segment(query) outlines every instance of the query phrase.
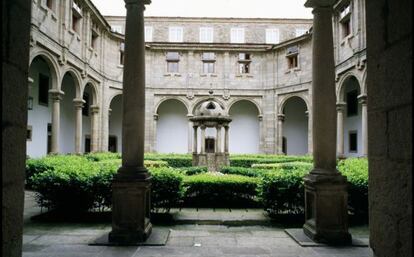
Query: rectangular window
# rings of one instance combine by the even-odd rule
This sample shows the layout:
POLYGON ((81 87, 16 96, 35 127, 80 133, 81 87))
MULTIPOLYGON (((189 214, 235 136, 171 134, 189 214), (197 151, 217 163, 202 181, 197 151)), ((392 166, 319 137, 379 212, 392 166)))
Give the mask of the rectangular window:
POLYGON ((118 25, 111 25, 111 31, 114 32, 121 34, 123 34, 122 26, 118 25))
POLYGON ((80 29, 82 14, 81 8, 74 1, 72 7, 72 30, 78 33, 78 34, 80 33, 80 29))
POLYGON ((169 30, 169 42, 183 42, 183 28, 181 27, 170 27, 169 30))
POLYGON ((231 43, 244 43, 245 41, 244 28, 231 28, 231 43))
POLYGON ((48 106, 49 92, 49 77, 46 75, 39 73, 39 86, 38 103, 42 105, 48 106))
POLYGON ((342 7, 339 12, 339 21, 342 38, 344 38, 351 34, 351 12, 350 5, 348 2, 348 4, 342 7))
POLYGON ((215 72, 215 53, 213 52, 204 52, 202 56, 203 66, 203 72, 204 74, 213 73, 215 72))
POLYGON ((358 114, 358 90, 353 90, 349 92, 347 92, 346 97, 347 112, 347 116, 354 116, 358 114))
POLYGON ((178 52, 167 52, 166 58, 167 64, 167 72, 170 73, 179 73, 179 65, 178 67, 180 57, 178 52))
POLYGON ((279 29, 266 29, 266 44, 278 44, 279 42, 279 29))
POLYGON ((295 29, 295 33, 296 37, 302 36, 303 35, 307 33, 307 29, 300 28, 296 28, 298 29, 295 29))
POLYGON ((212 43, 213 41, 213 34, 214 36, 213 28, 211 27, 202 27, 201 26, 200 31, 199 39, 201 43, 212 43))
POLYGON ((286 54, 287 62, 288 69, 298 68, 298 47, 296 46, 290 46, 292 47, 288 47, 287 50, 286 54))
POLYGON ((55 0, 46 0, 46 4, 47 8, 53 11, 55 11, 55 0))
POLYGON ((349 152, 357 152, 358 150, 357 132, 358 131, 349 131, 349 152))
POLYGON ((153 40, 153 28, 149 26, 145 26, 145 42, 152 42, 153 40))
POLYGON ((85 116, 89 116, 89 107, 90 101, 89 94, 85 92, 83 95, 83 100, 85 101, 84 105, 82 109, 82 114, 85 116))
POLYGON ((246 74, 250 73, 250 71, 251 57, 249 53, 239 53, 238 65, 239 70, 239 74, 246 74))
POLYGON ((28 141, 32 141, 32 126, 28 125, 27 130, 26 140, 28 141))

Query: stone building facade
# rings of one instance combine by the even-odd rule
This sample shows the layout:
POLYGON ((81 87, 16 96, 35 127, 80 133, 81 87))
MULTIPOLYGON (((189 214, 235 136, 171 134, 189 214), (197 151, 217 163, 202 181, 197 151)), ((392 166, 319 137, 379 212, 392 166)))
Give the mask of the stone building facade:
MULTIPOLYGON (((232 118, 229 133, 229 153, 304 154, 312 152, 311 82, 312 44, 312 20, 302 19, 145 17, 146 63, 146 82, 145 151, 150 152, 193 152, 193 127, 190 120, 196 108, 212 96, 232 118)), ((30 53, 27 156, 35 157, 42 156, 50 152, 66 153, 96 151, 120 151, 122 147, 121 133, 124 17, 103 17, 90 1, 37 0, 32 2, 30 53)), ((338 155, 351 156, 366 155, 366 62, 364 0, 340 1, 335 5, 334 40, 337 81, 338 139, 338 155)), ((206 130, 206 140, 215 143, 216 133, 206 130)))

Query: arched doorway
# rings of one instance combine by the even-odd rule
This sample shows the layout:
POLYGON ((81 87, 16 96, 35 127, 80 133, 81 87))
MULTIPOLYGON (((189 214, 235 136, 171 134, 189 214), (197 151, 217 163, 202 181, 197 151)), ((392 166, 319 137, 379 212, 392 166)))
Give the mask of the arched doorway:
POLYGON ((76 114, 73 100, 77 98, 77 90, 79 86, 79 81, 75 80, 74 75, 70 72, 66 72, 62 79, 61 88, 64 94, 60 103, 60 124, 61 122, 60 131, 60 153, 75 153, 75 143, 76 121, 76 114))
POLYGON ((362 117, 362 106, 359 97, 361 93, 360 85, 355 76, 349 76, 344 81, 341 87, 340 96, 337 110, 338 112, 338 131, 337 135, 338 147, 338 155, 348 157, 352 157, 363 156, 362 117))
POLYGON ((189 122, 187 116, 187 109, 185 105, 180 101, 175 99, 169 99, 162 102, 159 106, 157 110, 158 119, 156 129, 156 151, 160 153, 188 153, 188 126, 189 122))
POLYGON ((254 103, 250 101, 246 100, 240 100, 235 103, 230 107, 229 112, 230 118, 232 119, 232 123, 230 124, 229 137, 229 149, 230 153, 247 154, 255 154, 259 153, 260 137, 259 111, 254 103))
POLYGON ((122 98, 122 94, 118 94, 113 98, 112 99, 110 103, 109 120, 109 132, 108 147, 108 151, 113 152, 122 152, 122 112, 123 108, 122 98))
POLYGON ((293 96, 286 100, 283 107, 284 121, 282 124, 283 128, 283 136, 282 140, 284 141, 282 146, 282 150, 285 154, 290 155, 303 155, 308 153, 308 126, 307 107, 306 103, 302 98, 297 96, 293 96))
POLYGON ((52 109, 52 101, 48 91, 53 88, 53 80, 56 76, 54 69, 43 56, 36 56, 30 65, 29 72, 28 112, 27 124, 26 153, 27 155, 34 158, 43 156, 51 152, 52 123, 51 119, 52 109))

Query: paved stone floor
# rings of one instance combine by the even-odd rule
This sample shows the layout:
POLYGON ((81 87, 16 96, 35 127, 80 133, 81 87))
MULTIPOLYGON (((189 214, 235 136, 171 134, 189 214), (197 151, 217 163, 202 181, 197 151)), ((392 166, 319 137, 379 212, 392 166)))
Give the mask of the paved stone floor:
MULTIPOLYGON (((286 234, 282 228, 267 226, 232 226, 187 224, 171 226, 163 226, 158 228, 171 230, 170 236, 165 246, 123 247, 99 246, 89 246, 88 244, 99 236, 110 231, 110 224, 106 223, 98 224, 54 223, 44 223, 31 221, 30 217, 41 212, 34 202, 32 194, 26 194, 25 223, 23 241, 23 257, 103 257, 130 257, 134 256, 141 257, 217 257, 221 256, 228 257, 244 257, 253 256, 262 257, 266 256, 287 257, 372 257, 372 251, 367 247, 301 247, 286 234)), ((365 228, 350 230, 360 237, 367 237, 365 228)), ((199 213, 188 211, 184 217, 191 217, 195 215, 207 215, 199 210, 199 213)), ((224 209, 217 217, 225 219, 223 215, 224 209)))

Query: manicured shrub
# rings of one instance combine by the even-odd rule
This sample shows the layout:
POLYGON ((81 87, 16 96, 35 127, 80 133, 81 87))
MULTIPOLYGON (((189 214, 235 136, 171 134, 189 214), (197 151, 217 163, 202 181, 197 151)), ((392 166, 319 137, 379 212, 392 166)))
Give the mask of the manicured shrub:
POLYGON ((245 167, 247 168, 252 166, 253 164, 270 163, 274 163, 295 162, 307 162, 311 163, 312 161, 312 157, 310 156, 297 156, 277 155, 231 155, 230 158, 230 166, 245 167))
POLYGON ((177 168, 182 167, 191 167, 192 165, 192 156, 188 154, 146 154, 145 157, 146 160, 159 160, 167 162, 168 166, 171 167, 177 168))
POLYGON ((264 175, 259 187, 260 196, 265 210, 271 214, 300 214, 304 212, 304 195, 303 176, 307 174, 307 171, 301 170, 292 170, 288 171, 280 170, 275 170, 274 172, 270 172, 264 175))
POLYGON ((225 175, 217 173, 208 173, 185 177, 183 184, 185 194, 184 199, 184 205, 188 206, 203 207, 248 207, 259 206, 256 198, 257 194, 256 190, 258 182, 257 178, 248 177, 236 175, 225 175))
POLYGON ((360 216, 367 217, 368 213, 368 162, 367 158, 347 158, 349 159, 342 160, 338 162, 338 169, 343 175, 347 177, 348 183, 348 203, 351 208, 352 212, 356 215, 360 216))
POLYGON ((171 208, 177 206, 182 196, 182 185, 183 177, 182 173, 178 170, 171 168, 151 168, 152 179, 151 198, 152 210, 156 212, 169 212, 171 208))
POLYGON ((271 163, 262 163, 254 164, 253 163, 252 168, 263 169, 280 169, 285 170, 302 169, 306 169, 310 170, 313 168, 313 164, 308 162, 302 162, 296 161, 295 162, 291 162, 271 163))
POLYGON ((180 170, 181 170, 185 173, 184 174, 189 176, 199 174, 206 173, 208 170, 209 169, 205 166, 195 166, 191 167, 181 167, 180 170))
POLYGON ((120 153, 104 152, 99 152, 97 153, 88 153, 84 155, 86 159, 93 161, 101 161, 111 159, 121 159, 121 155, 120 153))
POLYGON ((229 174, 246 176, 251 177, 258 177, 263 175, 264 174, 270 172, 267 170, 254 168, 236 167, 229 166, 225 166, 221 168, 220 172, 224 174, 229 174))

